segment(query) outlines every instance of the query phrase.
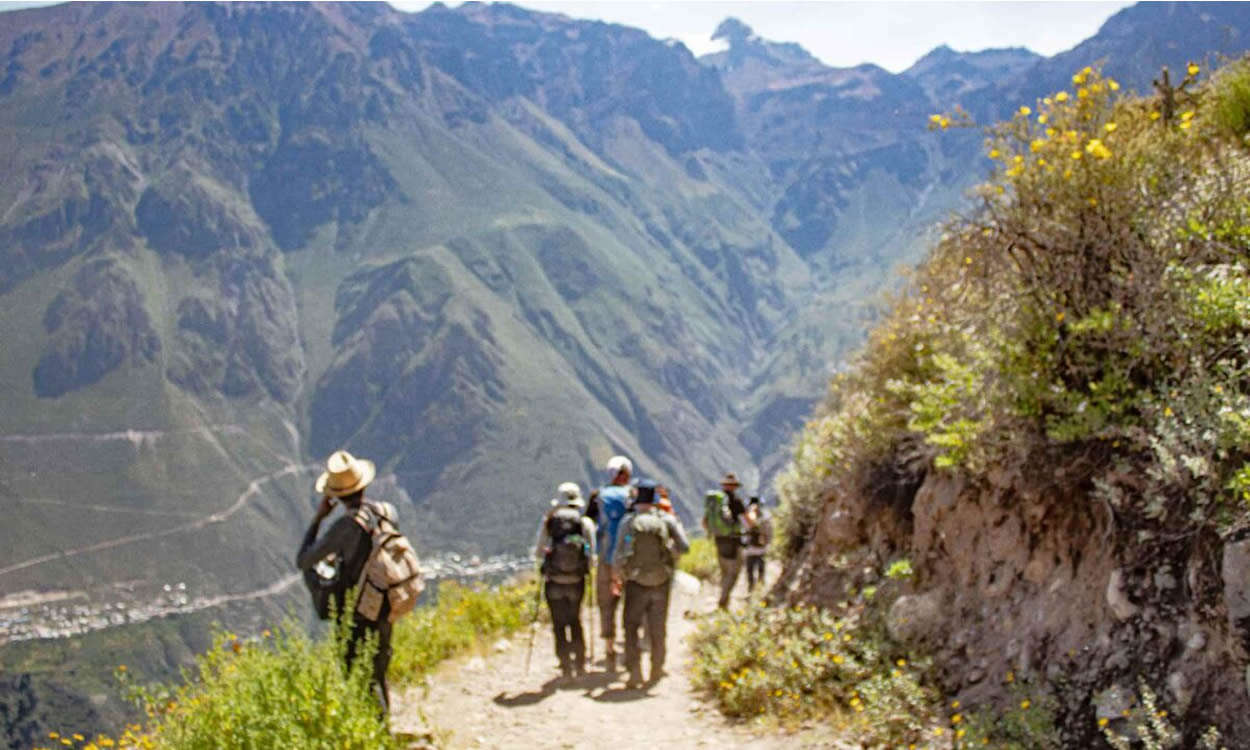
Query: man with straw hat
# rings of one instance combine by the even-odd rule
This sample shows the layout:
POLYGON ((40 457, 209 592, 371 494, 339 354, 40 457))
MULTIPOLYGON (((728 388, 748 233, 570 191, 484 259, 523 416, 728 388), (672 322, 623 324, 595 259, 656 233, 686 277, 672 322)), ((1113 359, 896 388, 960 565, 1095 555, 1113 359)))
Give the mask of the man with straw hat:
POLYGON ((314 488, 322 497, 315 516, 302 541, 296 560, 297 567, 304 572, 306 582, 318 576, 315 571, 319 563, 330 562, 335 570, 331 581, 329 611, 343 613, 348 605, 352 607, 352 631, 345 658, 349 669, 360 643, 371 633, 376 633, 378 646, 373 662, 373 687, 384 714, 388 710, 389 702, 386 675, 391 657, 391 624, 388 618, 389 602, 383 598, 383 610, 375 621, 364 618, 345 599, 347 591, 358 582, 372 550, 372 534, 378 523, 379 508, 364 502, 364 490, 376 476, 376 468, 372 461, 356 458, 344 449, 332 454, 327 461, 326 470, 316 480, 314 488), (340 503, 345 511, 323 536, 317 538, 321 523, 340 503))

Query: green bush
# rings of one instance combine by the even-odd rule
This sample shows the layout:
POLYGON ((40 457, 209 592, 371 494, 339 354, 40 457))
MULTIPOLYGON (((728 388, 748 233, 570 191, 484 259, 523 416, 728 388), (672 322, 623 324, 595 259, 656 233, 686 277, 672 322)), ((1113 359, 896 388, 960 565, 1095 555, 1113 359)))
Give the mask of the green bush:
MULTIPOLYGON (((178 687, 131 688, 132 697, 144 706, 151 722, 142 732, 133 728, 116 741, 120 747, 158 747, 164 750, 259 749, 279 747, 331 748, 396 748, 369 688, 372 651, 377 645, 370 642, 348 672, 341 666, 349 632, 346 625, 334 629, 330 637, 313 641, 298 622, 288 621, 256 642, 245 643, 227 632, 217 637, 211 650, 197 658, 195 667, 178 687)), ((95 744, 106 748, 105 738, 98 738, 95 744)))
POLYGON ((719 566, 716 547, 714 541, 707 537, 699 537, 691 540, 690 549, 678 559, 678 569, 702 581, 711 581, 719 578, 719 566))

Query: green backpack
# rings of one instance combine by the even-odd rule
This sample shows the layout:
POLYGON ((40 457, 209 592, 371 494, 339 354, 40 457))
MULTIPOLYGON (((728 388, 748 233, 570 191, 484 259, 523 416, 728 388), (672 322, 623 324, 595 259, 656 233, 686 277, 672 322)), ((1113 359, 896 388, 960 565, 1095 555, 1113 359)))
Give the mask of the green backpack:
POLYGON ((709 534, 715 537, 737 537, 741 532, 732 521, 727 505, 727 496, 723 491, 717 490, 707 491, 705 497, 704 520, 709 534))
POLYGON ((627 580, 646 586, 658 586, 668 582, 673 577, 674 559, 670 546, 670 536, 667 522, 659 512, 652 510, 626 518, 629 524, 625 539, 624 558, 621 562, 627 580))

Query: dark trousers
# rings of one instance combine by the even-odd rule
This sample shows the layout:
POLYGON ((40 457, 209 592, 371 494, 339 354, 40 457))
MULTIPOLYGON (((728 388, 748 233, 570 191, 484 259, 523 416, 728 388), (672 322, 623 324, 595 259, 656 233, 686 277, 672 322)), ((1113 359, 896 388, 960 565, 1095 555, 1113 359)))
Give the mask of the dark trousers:
POLYGON ((384 717, 389 712, 389 693, 386 677, 392 654, 391 642, 392 624, 386 621, 375 623, 357 617, 354 622, 351 636, 346 652, 346 663, 349 670, 354 661, 358 648, 370 634, 376 634, 378 642, 377 649, 373 659, 372 687, 384 717))
POLYGON ((596 580, 596 596, 600 613, 600 627, 601 637, 607 642, 606 646, 608 651, 613 651, 616 632, 616 613, 620 598, 619 594, 614 594, 612 584, 613 573, 611 565, 600 560, 596 580))
POLYGON ((580 671, 584 669, 585 649, 583 630, 579 615, 585 587, 584 581, 576 583, 559 583, 548 581, 545 585, 545 597, 551 614, 554 636, 555 652, 563 672, 575 667, 580 671))
POLYGON ((748 592, 752 592, 757 581, 762 585, 764 580, 765 568, 765 555, 747 555, 745 558, 745 563, 748 587, 748 592))
POLYGON ((632 580, 625 583, 623 624, 625 631, 625 659, 626 667, 634 679, 641 679, 641 654, 639 640, 639 630, 645 622, 646 634, 649 642, 651 667, 650 680, 657 680, 662 672, 666 653, 666 629, 671 581, 658 586, 645 586, 632 580))

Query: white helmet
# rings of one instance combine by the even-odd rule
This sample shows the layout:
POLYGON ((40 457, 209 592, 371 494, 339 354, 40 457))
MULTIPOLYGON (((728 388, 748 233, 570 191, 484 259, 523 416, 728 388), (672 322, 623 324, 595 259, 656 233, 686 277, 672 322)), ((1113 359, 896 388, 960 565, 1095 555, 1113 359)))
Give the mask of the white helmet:
POLYGON ((607 465, 607 471, 615 476, 623 470, 632 474, 632 463, 627 457, 620 455, 616 455, 611 458, 607 465))

